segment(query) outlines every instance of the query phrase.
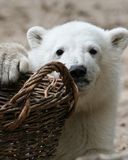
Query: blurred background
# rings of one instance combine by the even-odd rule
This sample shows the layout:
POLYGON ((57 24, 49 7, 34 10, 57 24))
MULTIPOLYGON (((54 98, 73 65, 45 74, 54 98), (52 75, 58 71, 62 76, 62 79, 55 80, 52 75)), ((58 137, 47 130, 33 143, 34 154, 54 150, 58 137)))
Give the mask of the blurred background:
MULTIPOLYGON (((13 41, 21 43, 27 47, 26 33, 29 28, 36 25, 40 25, 46 28, 49 28, 54 26, 60 24, 73 20, 81 20, 89 22, 104 28, 109 29, 120 26, 128 28, 128 0, 0 0, 0 42, 11 42, 13 41)), ((122 59, 123 67, 121 79, 123 84, 120 101, 118 108, 116 130, 115 147, 118 152, 128 150, 128 49, 123 53, 122 59)))

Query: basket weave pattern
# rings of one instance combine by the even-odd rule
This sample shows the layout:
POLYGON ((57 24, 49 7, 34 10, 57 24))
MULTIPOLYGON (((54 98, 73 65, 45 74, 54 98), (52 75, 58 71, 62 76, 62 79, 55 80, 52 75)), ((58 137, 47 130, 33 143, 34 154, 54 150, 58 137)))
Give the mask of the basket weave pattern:
POLYGON ((62 64, 58 62, 53 62, 46 65, 39 70, 28 79, 29 76, 26 75, 19 80, 15 87, 14 86, 5 87, 1 87, 0 92, 0 160, 35 160, 39 159, 48 160, 52 159, 55 154, 61 132, 64 125, 65 120, 71 113, 74 109, 77 99, 77 88, 66 67, 62 64), (53 71, 60 72, 60 79, 49 78, 47 75, 53 71), (24 84, 25 80, 27 82, 24 84), (22 84, 24 86, 21 88, 22 84))

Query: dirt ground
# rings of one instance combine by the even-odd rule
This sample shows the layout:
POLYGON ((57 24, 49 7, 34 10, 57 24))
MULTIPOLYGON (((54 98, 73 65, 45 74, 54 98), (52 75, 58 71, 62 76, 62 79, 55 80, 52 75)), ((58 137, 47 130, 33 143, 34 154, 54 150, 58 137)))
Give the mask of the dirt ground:
MULTIPOLYGON (((39 25, 49 28, 56 25, 72 20, 82 20, 87 21, 102 27, 108 29, 119 26, 122 26, 128 28, 128 0, 8 0, 0 0, 0 42, 7 42, 14 41, 19 42, 27 46, 26 35, 27 29, 32 26, 39 25)), ((122 58, 123 66, 122 77, 121 77, 123 85, 123 89, 122 89, 120 101, 118 109, 116 133, 115 144, 116 151, 120 152, 121 151, 128 150, 128 50, 127 48, 122 58)))

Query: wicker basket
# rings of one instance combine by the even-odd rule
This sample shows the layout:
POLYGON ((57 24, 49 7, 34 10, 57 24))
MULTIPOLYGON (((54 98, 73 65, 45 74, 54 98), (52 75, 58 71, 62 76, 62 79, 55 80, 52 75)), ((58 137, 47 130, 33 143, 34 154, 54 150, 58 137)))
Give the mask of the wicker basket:
POLYGON ((65 120, 71 113, 74 109, 77 99, 77 88, 66 67, 62 64, 58 62, 53 62, 46 65, 39 70, 29 78, 29 75, 22 76, 16 85, 12 85, 7 87, 1 87, 0 92, 0 160, 35 160, 39 159, 48 160, 52 159, 55 154, 61 132, 64 125, 65 120), (47 75, 53 71, 60 72, 60 79, 49 78, 47 75), (27 82, 24 84, 25 80, 27 82))

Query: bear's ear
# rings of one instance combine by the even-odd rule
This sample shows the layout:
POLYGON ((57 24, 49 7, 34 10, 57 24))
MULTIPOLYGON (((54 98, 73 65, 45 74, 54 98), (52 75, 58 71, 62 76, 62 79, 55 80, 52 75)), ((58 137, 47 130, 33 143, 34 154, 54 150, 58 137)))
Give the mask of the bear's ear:
POLYGON ((27 31, 27 36, 28 42, 31 48, 36 48, 40 46, 43 39, 44 34, 48 31, 46 30, 42 27, 38 26, 36 26, 31 28, 27 31))
POLYGON ((120 28, 116 28, 109 31, 109 34, 112 45, 113 46, 122 50, 123 50, 127 47, 128 43, 128 30, 124 28, 118 27, 120 28))

